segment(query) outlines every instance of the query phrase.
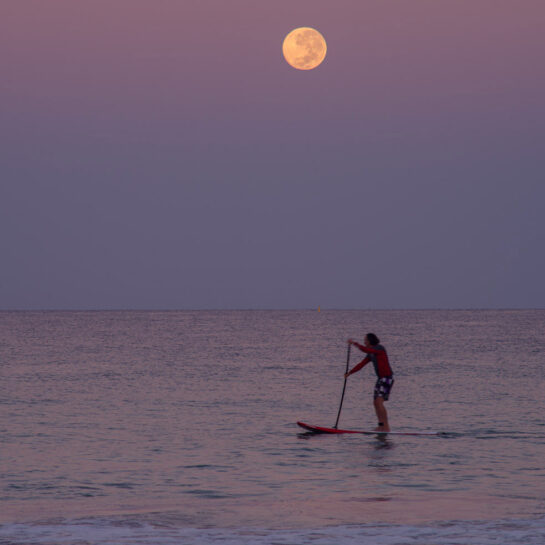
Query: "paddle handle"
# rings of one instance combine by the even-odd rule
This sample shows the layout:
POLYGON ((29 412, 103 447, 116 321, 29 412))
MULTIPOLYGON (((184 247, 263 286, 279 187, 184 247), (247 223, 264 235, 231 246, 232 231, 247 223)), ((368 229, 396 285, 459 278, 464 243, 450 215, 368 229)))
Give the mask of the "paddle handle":
POLYGON ((334 429, 337 429, 338 424, 341 412, 343 402, 344 398, 347 380, 346 373, 348 373, 349 367, 350 354, 351 344, 348 344, 347 353, 346 368, 344 381, 341 398, 340 404, 336 420, 334 427, 334 429))

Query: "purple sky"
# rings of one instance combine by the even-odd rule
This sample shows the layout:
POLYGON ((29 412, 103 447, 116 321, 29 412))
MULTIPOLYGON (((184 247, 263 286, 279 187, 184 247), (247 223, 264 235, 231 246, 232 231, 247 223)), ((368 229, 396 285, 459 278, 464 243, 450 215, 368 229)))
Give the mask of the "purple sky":
POLYGON ((311 0, 260 2, 253 0, 2 0, 0 7, 0 309, 59 308, 330 308, 545 307, 545 2, 541 0, 406 0, 311 0), (318 69, 298 72, 283 60, 281 49, 284 36, 298 25, 317 28, 328 42, 328 56, 318 69))

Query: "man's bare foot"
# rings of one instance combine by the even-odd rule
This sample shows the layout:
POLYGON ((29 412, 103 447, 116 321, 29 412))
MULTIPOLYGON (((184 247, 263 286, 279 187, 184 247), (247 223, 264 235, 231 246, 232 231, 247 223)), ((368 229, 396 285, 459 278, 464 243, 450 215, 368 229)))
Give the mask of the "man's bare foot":
POLYGON ((378 425, 373 431, 380 432, 389 432, 391 431, 389 427, 389 426, 382 425, 378 425))

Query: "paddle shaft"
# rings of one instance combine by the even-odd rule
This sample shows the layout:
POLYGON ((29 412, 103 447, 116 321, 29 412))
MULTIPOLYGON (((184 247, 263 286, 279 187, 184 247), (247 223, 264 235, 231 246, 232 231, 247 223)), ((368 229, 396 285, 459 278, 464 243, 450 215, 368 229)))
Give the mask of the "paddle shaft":
MULTIPOLYGON (((338 424, 341 412, 343 402, 344 398, 347 380, 347 377, 345 376, 342 392, 340 404, 336 420, 334 427, 334 429, 337 429, 338 424)), ((346 368, 345 375, 348 373, 349 368, 350 352, 351 346, 352 345, 348 344, 347 355, 346 368)))

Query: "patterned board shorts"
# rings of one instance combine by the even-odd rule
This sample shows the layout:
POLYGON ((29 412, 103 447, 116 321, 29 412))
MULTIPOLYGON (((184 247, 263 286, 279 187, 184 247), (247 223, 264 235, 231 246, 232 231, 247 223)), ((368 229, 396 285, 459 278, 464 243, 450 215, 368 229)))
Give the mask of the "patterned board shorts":
POLYGON ((374 392, 374 399, 380 397, 384 399, 385 401, 388 400, 390 392, 394 383, 394 379, 393 376, 388 377, 378 378, 378 379, 375 385, 374 392))

